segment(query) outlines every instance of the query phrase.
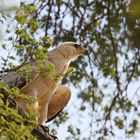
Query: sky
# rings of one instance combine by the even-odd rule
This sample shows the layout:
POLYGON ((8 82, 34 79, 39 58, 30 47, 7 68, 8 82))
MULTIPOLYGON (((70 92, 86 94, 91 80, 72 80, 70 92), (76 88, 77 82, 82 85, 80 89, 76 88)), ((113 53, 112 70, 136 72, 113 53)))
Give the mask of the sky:
POLYGON ((3 8, 3 9, 8 8, 19 6, 21 0, 0 0, 0 9, 3 8))

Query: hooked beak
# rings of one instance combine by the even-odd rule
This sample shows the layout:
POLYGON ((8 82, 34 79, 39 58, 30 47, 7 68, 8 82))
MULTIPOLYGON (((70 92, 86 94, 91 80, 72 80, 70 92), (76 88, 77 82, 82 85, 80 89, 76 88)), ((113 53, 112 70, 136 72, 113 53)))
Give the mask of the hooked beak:
POLYGON ((81 50, 82 55, 88 55, 88 50, 82 47, 81 50))
POLYGON ((88 52, 88 50, 85 50, 84 54, 86 55, 90 54, 88 52))

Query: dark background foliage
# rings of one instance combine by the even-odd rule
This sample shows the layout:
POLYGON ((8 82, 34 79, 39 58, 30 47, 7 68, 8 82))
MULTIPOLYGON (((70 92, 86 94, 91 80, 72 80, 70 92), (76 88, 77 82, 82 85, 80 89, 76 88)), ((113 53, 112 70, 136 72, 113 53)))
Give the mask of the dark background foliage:
POLYGON ((51 46, 56 47, 60 42, 69 41, 74 41, 78 42, 88 49, 89 53, 86 57, 81 57, 71 64, 71 66, 77 69, 69 76, 62 81, 63 85, 67 83, 71 87, 76 87, 77 90, 72 92, 77 92, 75 99, 74 104, 64 110, 64 112, 57 117, 50 126, 57 134, 57 129, 61 126, 67 126, 67 139, 105 139, 112 138, 114 139, 118 137, 119 133, 123 134, 122 139, 129 137, 134 138, 132 137, 138 134, 139 124, 139 118, 140 112, 139 108, 140 100, 139 95, 140 91, 140 81, 139 77, 140 73, 140 42, 139 38, 140 34, 140 9, 139 11, 140 4, 139 0, 82 0, 84 1, 76 0, 36 0, 30 4, 30 8, 27 7, 27 15, 21 15, 19 11, 17 11, 16 19, 20 24, 16 30, 17 37, 14 38, 16 47, 18 47, 17 52, 22 63, 28 59, 40 58, 45 51, 51 46), (65 122, 68 122, 72 116, 71 109, 75 110, 77 119, 71 124, 65 122), (78 118, 81 122, 81 124, 84 128, 83 130, 78 124, 78 118), (36 51, 37 53, 41 45, 42 49, 36 57, 36 51), (51 45, 50 39, 53 41, 51 45), (34 49, 34 52, 30 51, 34 49))

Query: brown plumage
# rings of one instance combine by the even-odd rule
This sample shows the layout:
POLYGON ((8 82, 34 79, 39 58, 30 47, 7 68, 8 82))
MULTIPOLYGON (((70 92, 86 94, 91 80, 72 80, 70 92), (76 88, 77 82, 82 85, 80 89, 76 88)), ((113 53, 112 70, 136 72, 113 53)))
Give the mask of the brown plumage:
MULTIPOLYGON (((46 66, 49 63, 53 64, 55 69, 55 73, 58 77, 56 81, 48 76, 44 77, 40 75, 34 75, 33 77, 27 85, 25 81, 26 80, 21 79, 15 72, 12 72, 3 77, 1 80, 2 81, 9 84, 9 86, 14 86, 12 85, 16 84, 21 88, 21 92, 25 94, 27 94, 33 96, 38 99, 38 103, 37 101, 34 105, 34 109, 39 109, 40 116, 39 114, 38 120, 39 124, 44 124, 46 120, 51 120, 51 118, 55 116, 58 112, 64 108, 68 102, 71 94, 70 89, 64 86, 59 84, 62 80, 63 76, 67 71, 70 63, 73 59, 79 56, 84 54, 87 50, 85 49, 78 44, 74 42, 66 42, 58 45, 58 47, 51 51, 47 53, 48 57, 46 61, 46 66), (10 77, 10 75, 12 75, 9 81, 11 82, 8 82, 7 77, 10 77)), ((25 111, 29 111, 25 102, 21 100, 17 100, 18 105, 25 111)), ((32 63, 32 61, 30 64, 33 69, 36 69, 36 62, 32 63)))

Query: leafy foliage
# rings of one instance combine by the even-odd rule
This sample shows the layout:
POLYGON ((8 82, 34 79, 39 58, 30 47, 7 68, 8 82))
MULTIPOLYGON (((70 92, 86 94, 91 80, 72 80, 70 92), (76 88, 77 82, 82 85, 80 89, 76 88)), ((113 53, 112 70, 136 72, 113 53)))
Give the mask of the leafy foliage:
POLYGON ((11 98, 5 98, 6 94, 12 95, 12 97, 16 97, 16 99, 18 95, 20 98, 30 100, 29 97, 19 95, 19 91, 17 88, 16 90, 13 88, 11 89, 6 85, 2 83, 0 83, 0 138, 4 140, 17 139, 19 138, 24 140, 26 139, 30 139, 35 140, 35 136, 34 138, 31 134, 31 132, 34 127, 36 123, 35 119, 34 122, 32 117, 31 119, 31 115, 29 115, 25 117, 21 116, 16 109, 12 108, 11 107, 11 102, 13 101, 9 99, 11 98), (25 125, 26 123, 30 124, 29 126, 25 125))
MULTIPOLYGON (((1 71, 0 73, 2 74, 6 72, 15 71, 22 77, 26 78, 27 83, 31 77, 32 73, 31 68, 28 64, 30 60, 34 61, 38 61, 38 69, 34 72, 38 73, 42 73, 42 76, 46 76, 44 72, 44 71, 47 72, 47 77, 48 75, 52 76, 54 74, 54 70, 53 66, 49 65, 45 67, 44 66, 44 62, 45 62, 47 58, 45 54, 47 50, 47 48, 51 42, 50 42, 49 38, 44 36, 41 40, 36 40, 34 36, 33 36, 39 27, 39 25, 37 21, 33 18, 33 15, 36 11, 36 7, 33 5, 26 5, 22 3, 19 9, 18 9, 14 20, 16 21, 16 26, 14 32, 14 37, 10 36, 7 40, 11 42, 10 46, 9 46, 8 42, 7 44, 2 44, 2 48, 8 52, 7 56, 3 55, 1 57, 2 63, 1 67, 1 71), (18 67, 14 64, 18 59, 17 55, 21 56, 20 57, 19 61, 20 65, 18 67), (16 52, 18 54, 13 56, 12 51, 16 52), (11 47, 9 52, 8 47, 11 47)), ((25 140, 25 139, 29 139, 33 140, 36 139, 31 133, 33 129, 37 123, 36 118, 38 114, 35 110, 31 111, 33 110, 32 106, 29 106, 30 112, 26 113, 22 117, 17 110, 12 107, 11 106, 11 102, 15 100, 13 99, 18 99, 23 100, 27 103, 29 104, 36 101, 36 99, 30 96, 22 94, 18 88, 16 87, 11 87, 13 88, 8 87, 5 83, 0 82, 0 116, 0 139, 7 140, 14 139, 12 140, 19 139, 19 138, 25 140)), ((9 33, 10 35, 10 32, 6 32, 9 33)))

